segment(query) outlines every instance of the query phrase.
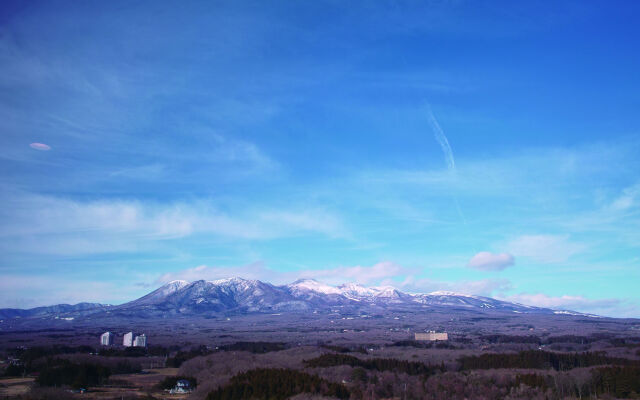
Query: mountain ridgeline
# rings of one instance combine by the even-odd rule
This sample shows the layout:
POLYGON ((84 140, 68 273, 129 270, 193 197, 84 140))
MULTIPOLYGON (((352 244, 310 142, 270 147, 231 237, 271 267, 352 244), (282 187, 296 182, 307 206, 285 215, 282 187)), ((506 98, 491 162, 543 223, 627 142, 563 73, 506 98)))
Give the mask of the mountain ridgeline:
POLYGON ((82 303, 82 305, 42 307, 30 310, 0 310, 0 318, 63 317, 94 318, 107 315, 122 317, 151 318, 215 316, 262 313, 330 312, 337 308, 351 312, 375 314, 389 309, 422 312, 435 311, 454 312, 458 311, 477 312, 483 314, 555 314, 562 313, 581 314, 535 307, 502 301, 487 297, 444 292, 420 293, 404 293, 392 287, 366 287, 358 284, 348 283, 336 287, 323 284, 311 279, 302 279, 287 285, 275 285, 257 280, 250 280, 239 278, 231 278, 212 281, 199 280, 193 282, 173 281, 136 300, 116 306, 82 303))

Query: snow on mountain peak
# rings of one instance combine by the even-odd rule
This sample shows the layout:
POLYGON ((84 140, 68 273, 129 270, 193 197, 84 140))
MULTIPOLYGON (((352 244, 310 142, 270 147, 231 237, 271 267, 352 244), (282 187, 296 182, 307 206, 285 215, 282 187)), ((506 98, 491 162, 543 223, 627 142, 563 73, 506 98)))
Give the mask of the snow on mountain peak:
POLYGON ((251 280, 238 277, 232 277, 228 278, 207 281, 207 283, 217 286, 234 286, 239 287, 237 286, 243 287, 256 286, 260 281, 255 280, 251 280))
POLYGON ((466 297, 475 298, 478 296, 475 296, 467 294, 458 293, 450 291, 436 291, 428 293, 428 295, 437 296, 453 296, 466 297))
POLYGON ((175 280, 167 283, 158 289, 158 293, 159 295, 166 296, 180 290, 181 289, 190 284, 188 282, 184 280, 175 280))
POLYGON ((384 286, 380 287, 377 287, 371 288, 377 292, 375 295, 377 297, 398 297, 399 295, 399 291, 395 288, 391 286, 384 286))
POLYGON ((321 293, 326 294, 342 294, 342 292, 337 288, 319 282, 313 279, 300 279, 286 286, 292 290, 301 291, 309 291, 321 293))
POLYGON ((174 280, 165 284, 164 286, 178 287, 180 288, 185 286, 191 283, 185 280, 174 280))
POLYGON ((338 287, 342 292, 344 294, 352 296, 373 296, 378 292, 370 288, 368 288, 362 285, 355 283, 345 283, 338 287))

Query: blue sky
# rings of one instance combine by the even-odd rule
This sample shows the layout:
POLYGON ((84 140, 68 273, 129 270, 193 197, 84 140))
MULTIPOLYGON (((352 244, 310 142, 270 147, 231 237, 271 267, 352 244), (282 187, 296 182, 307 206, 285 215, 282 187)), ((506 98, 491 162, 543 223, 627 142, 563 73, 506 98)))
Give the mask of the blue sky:
POLYGON ((390 284, 407 291, 449 290, 481 294, 529 304, 640 318, 640 101, 639 2, 540 2, 482 1, 286 2, 91 2, 1 2, 0 18, 0 307, 25 307, 64 302, 93 301, 117 303, 129 300, 170 279, 210 279, 234 275, 280 283, 310 276, 329 283, 355 281, 370 285, 390 284))

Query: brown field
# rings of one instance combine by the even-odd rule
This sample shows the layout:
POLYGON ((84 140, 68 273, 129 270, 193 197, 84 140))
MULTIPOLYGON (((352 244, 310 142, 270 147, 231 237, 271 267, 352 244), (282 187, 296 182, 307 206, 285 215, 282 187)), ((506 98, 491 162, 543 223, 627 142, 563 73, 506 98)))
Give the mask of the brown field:
MULTIPOLYGON (((151 395, 158 399, 186 399, 188 395, 172 394, 159 390, 155 387, 165 376, 175 376, 178 372, 178 368, 163 368, 157 369, 146 370, 141 374, 127 374, 113 375, 111 379, 112 384, 107 387, 91 388, 84 394, 66 392, 67 398, 100 399, 113 399, 137 397, 143 397, 147 395, 151 395)), ((4 378, 0 379, 0 398, 8 398, 20 396, 28 393, 33 385, 34 378, 28 377, 26 378, 4 378)))
POLYGON ((24 378, 0 378, 0 397, 9 397, 21 395, 26 394, 29 390, 35 378, 28 377, 24 378))
POLYGON ((81 398, 102 399, 113 399, 121 397, 130 397, 137 396, 142 397, 147 395, 151 395, 158 399, 182 399, 187 398, 187 395, 170 394, 154 388, 165 376, 175 376, 178 372, 178 368, 160 368, 158 369, 150 369, 138 374, 127 374, 113 375, 111 378, 112 383, 109 387, 91 388, 86 394, 77 394, 73 397, 81 398))

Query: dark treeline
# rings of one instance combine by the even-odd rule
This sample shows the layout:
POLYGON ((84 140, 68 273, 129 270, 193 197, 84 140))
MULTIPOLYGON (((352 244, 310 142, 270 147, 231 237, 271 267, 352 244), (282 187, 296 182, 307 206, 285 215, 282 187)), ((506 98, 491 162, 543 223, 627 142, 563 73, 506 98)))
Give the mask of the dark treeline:
POLYGON ((530 374, 520 374, 516 375, 514 384, 512 385, 517 387, 521 385, 525 385, 530 387, 539 388, 545 391, 551 386, 550 381, 553 379, 549 376, 532 373, 530 374))
POLYGON ((119 374, 138 373, 142 371, 142 366, 138 363, 133 363, 128 360, 121 360, 116 363, 111 369, 114 374, 119 374))
POLYGON ((76 364, 64 359, 54 359, 48 361, 47 366, 40 371, 36 381, 40 386, 60 386, 67 385, 76 388, 86 388, 90 386, 97 386, 105 383, 111 374, 111 369, 100 365, 81 363, 83 364, 76 364))
POLYGON ((411 347, 428 349, 432 348, 445 349, 456 349, 460 348, 448 341, 425 341, 407 340, 403 340, 394 342, 391 346, 402 347, 411 347))
POLYGON ((429 341, 404 340, 399 341, 393 342, 391 346, 400 347, 408 347, 423 348, 427 349, 433 347, 433 342, 429 341))
MULTIPOLYGON (((13 349, 9 352, 19 360, 11 364, 4 370, 4 376, 22 376, 35 373, 40 373, 52 365, 58 363, 59 358, 55 356, 75 354, 98 354, 106 356, 134 357, 151 355, 148 349, 140 348, 114 349, 105 349, 105 354, 97 353, 95 348, 90 346, 65 346, 55 345, 53 346, 36 346, 29 348, 23 348, 13 349)), ((113 373, 133 373, 142 371, 139 363, 132 364, 129 360, 117 360, 113 362, 96 361, 95 364, 109 364, 109 367, 113 373)))
POLYGON ((101 348, 98 352, 99 356, 112 357, 144 357, 148 356, 147 349, 142 347, 135 347, 115 348, 111 347, 109 348, 101 348))
POLYGON ((537 336, 529 335, 530 336, 514 335, 505 335, 496 334, 492 335, 485 335, 480 337, 480 340, 486 342, 493 344, 498 343, 525 343, 540 344, 542 343, 541 339, 537 336))
POLYGON ((466 356, 458 359, 461 370, 508 368, 541 369, 567 370, 575 368, 610 364, 617 365, 640 365, 640 361, 621 358, 608 357, 603 353, 596 352, 574 353, 565 354, 542 351, 523 351, 515 354, 507 353, 490 353, 477 356, 466 356))
POLYGON ((47 347, 41 346, 36 346, 28 348, 14 348, 8 352, 20 361, 9 365, 4 372, 4 376, 22 376, 34 372, 38 372, 41 367, 42 360, 48 357, 50 358, 56 355, 83 353, 88 354, 95 350, 89 346, 76 346, 78 347, 56 345, 47 347))
POLYGON ((179 351, 167 359, 166 367, 179 367, 187 360, 200 356, 205 356, 217 351, 246 351, 259 354, 268 352, 284 350, 286 347, 284 343, 276 342, 236 342, 234 343, 220 346, 215 350, 203 345, 189 349, 191 350, 183 351, 179 351))
POLYGON ((236 342, 236 343, 220 346, 219 345, 219 349, 225 351, 248 351, 252 353, 265 353, 275 351, 280 351, 286 348, 284 343, 276 342, 236 342))
POLYGON ((615 347, 627 347, 631 348, 640 347, 640 337, 629 337, 627 338, 615 338, 609 339, 610 344, 615 347))
POLYGON ((389 371, 405 373, 409 375, 431 375, 438 371, 444 370, 443 366, 436 367, 430 366, 420 362, 415 362, 403 360, 387 358, 361 359, 356 357, 344 354, 327 353, 310 360, 306 360, 304 363, 310 367, 330 367, 342 365, 348 365, 352 367, 361 367, 369 370, 384 371, 389 371))
POLYGON ((494 344, 497 343, 526 343, 542 345, 546 345, 560 343, 589 344, 603 340, 608 340, 614 345, 622 345, 634 342, 634 338, 621 339, 619 338, 611 338, 611 335, 607 334, 594 334, 590 336, 566 335, 552 336, 544 338, 533 335, 515 335, 493 334, 491 335, 485 335, 478 338, 482 341, 494 344))
POLYGON ((359 346, 349 347, 323 344, 321 347, 330 350, 340 353, 344 353, 355 352, 363 354, 367 354, 367 349, 363 346, 359 346))
POLYGON ((210 355, 213 351, 206 346, 197 346, 199 347, 194 347, 187 351, 180 351, 176 353, 173 357, 169 357, 166 362, 166 366, 169 367, 179 368, 184 362, 188 360, 200 356, 210 355))
POLYGON ((613 367, 599 368, 592 370, 592 390, 597 394, 608 394, 613 395, 618 398, 626 398, 640 394, 640 368, 636 366, 625 366, 623 367, 615 366, 613 367))
POLYGON ((122 348, 116 347, 108 347, 100 348, 97 353, 101 356, 112 357, 137 357, 160 356, 167 356, 174 351, 180 350, 178 346, 165 347, 156 345, 157 346, 143 347, 126 347, 122 348))
POLYGON ((36 346, 28 348, 16 348, 9 350, 9 354, 19 359, 23 364, 27 364, 44 357, 62 354, 89 353, 95 352, 94 348, 90 346, 75 346, 56 345, 52 346, 36 346))
POLYGON ((167 376, 158 384, 158 388, 165 390, 165 389, 169 389, 174 388, 179 380, 187 380, 192 388, 197 388, 197 379, 193 377, 187 376, 167 376))
POLYGON ((548 337, 540 341, 540 344, 568 343, 584 344, 588 344, 604 339, 602 336, 598 335, 588 337, 584 336, 570 335, 563 335, 559 336, 554 336, 548 337))
MULTIPOLYGON (((614 396, 616 398, 637 398, 640 393, 640 367, 632 366, 614 366, 610 367, 601 367, 592 369, 590 379, 582 382, 573 381, 569 385, 565 385, 564 395, 579 397, 584 397, 604 395, 614 396)), ((552 376, 535 374, 517 374, 513 386, 517 387, 521 385, 538 388, 545 392, 549 388, 558 394, 559 390, 552 376)))
POLYGON ((301 393, 308 393, 345 399, 350 397, 350 391, 342 385, 330 382, 317 376, 290 369, 255 369, 237 375, 232 378, 229 384, 209 393, 206 400, 233 400, 254 399, 283 400, 301 393))
POLYGON ((98 354, 102 356, 127 357, 164 356, 179 349, 179 347, 152 346, 147 348, 141 347, 128 347, 124 348, 112 347, 102 347, 98 349, 94 347, 85 345, 79 346, 54 345, 52 346, 36 346, 28 348, 15 348, 8 351, 9 354, 17 358, 25 364, 41 358, 65 354, 75 354, 79 353, 90 354, 98 354))

